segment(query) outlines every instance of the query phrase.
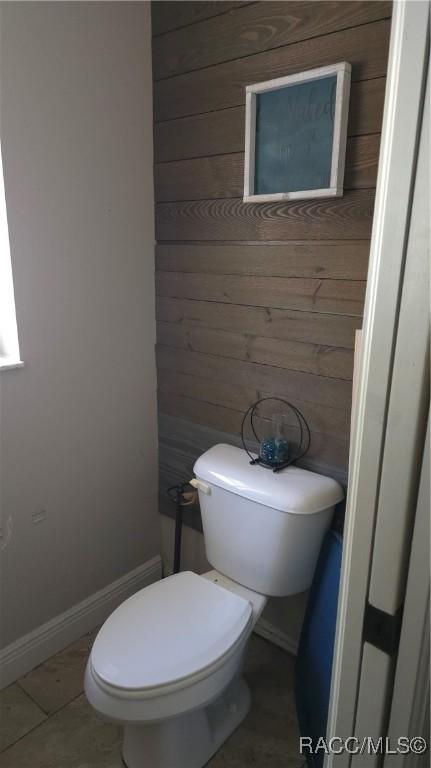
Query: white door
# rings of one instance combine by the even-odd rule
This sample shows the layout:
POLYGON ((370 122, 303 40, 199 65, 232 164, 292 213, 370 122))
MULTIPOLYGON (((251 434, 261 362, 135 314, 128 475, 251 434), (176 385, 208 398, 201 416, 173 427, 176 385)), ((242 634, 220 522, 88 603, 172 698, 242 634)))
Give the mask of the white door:
MULTIPOLYGON (((353 766, 357 768, 382 765, 383 756, 366 752, 382 736, 387 736, 395 721, 389 720, 397 658, 402 616, 408 615, 404 600, 424 443, 429 389, 429 100, 424 107, 429 28, 429 3, 402 1, 394 4, 386 99, 366 301, 357 399, 352 438, 346 525, 327 742, 331 737, 356 738, 348 744, 353 751, 365 743, 365 753, 328 755, 324 766, 353 766)), ((408 730, 398 736, 409 736, 408 730)))
POLYGON ((429 609, 430 587, 429 573, 430 549, 430 427, 428 422, 426 442, 422 466, 411 551, 410 563, 404 608, 404 614, 397 660, 388 730, 391 743, 395 743, 400 734, 405 733, 410 739, 421 737, 415 743, 414 750, 404 755, 386 755, 383 768, 430 768, 430 750, 422 751, 425 745, 420 739, 424 737, 430 745, 430 613, 429 609))

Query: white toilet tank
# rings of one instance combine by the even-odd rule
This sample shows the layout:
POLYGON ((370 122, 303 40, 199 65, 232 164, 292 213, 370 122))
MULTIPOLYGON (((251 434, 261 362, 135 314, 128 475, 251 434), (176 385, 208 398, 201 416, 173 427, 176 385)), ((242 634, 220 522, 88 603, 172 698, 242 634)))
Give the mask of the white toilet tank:
POLYGON ((207 559, 215 569, 241 585, 266 596, 285 596, 306 590, 310 586, 323 537, 331 522, 334 506, 345 497, 342 487, 333 479, 293 466, 277 473, 258 465, 251 465, 249 457, 242 449, 229 445, 219 444, 206 451, 195 463, 194 470, 197 479, 207 559))

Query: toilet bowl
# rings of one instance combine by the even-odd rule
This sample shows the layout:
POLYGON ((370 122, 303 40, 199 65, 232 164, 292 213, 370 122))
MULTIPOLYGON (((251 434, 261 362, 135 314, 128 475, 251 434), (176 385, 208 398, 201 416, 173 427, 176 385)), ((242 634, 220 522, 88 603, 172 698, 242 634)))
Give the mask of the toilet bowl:
POLYGON ((287 596, 307 589, 310 585, 323 537, 331 521, 334 505, 343 498, 343 490, 335 480, 292 466, 277 475, 251 463, 244 451, 226 444, 213 447, 197 460, 194 468, 199 496, 207 558, 215 569, 200 576, 191 572, 179 573, 143 589, 120 605, 103 625, 92 648, 85 675, 85 690, 88 700, 101 715, 124 725, 123 757, 127 768, 202 768, 248 713, 251 695, 241 674, 248 638, 269 596, 287 596))
POLYGON ((215 571, 199 576, 189 571, 177 574, 145 588, 124 602, 110 617, 99 632, 92 649, 85 676, 85 691, 90 703, 105 718, 125 724, 124 759, 128 768, 201 768, 246 715, 250 699, 246 684, 240 677, 246 644, 255 622, 267 599, 235 583, 215 571))

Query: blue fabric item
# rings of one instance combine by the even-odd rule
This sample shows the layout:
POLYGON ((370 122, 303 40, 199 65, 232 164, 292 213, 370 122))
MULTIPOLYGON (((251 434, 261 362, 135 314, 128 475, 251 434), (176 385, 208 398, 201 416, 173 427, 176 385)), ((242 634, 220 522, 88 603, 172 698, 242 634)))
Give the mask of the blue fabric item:
MULTIPOLYGON (((301 736, 311 737, 314 746, 320 736, 325 738, 327 724, 336 623, 342 552, 342 537, 332 529, 325 536, 317 564, 310 592, 299 644, 295 673, 295 691, 297 712, 301 736)), ((305 753, 309 768, 321 768, 324 760, 324 750, 319 750, 317 754, 305 753)))

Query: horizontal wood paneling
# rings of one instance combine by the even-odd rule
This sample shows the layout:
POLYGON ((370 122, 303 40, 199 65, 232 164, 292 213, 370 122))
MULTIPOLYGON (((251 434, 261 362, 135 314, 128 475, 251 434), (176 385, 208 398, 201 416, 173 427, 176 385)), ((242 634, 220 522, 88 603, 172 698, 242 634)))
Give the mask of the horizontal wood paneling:
MULTIPOLYGON (((164 163, 155 166, 155 191, 156 201, 178 201, 236 197, 242 196, 244 184, 244 152, 225 155, 221 155, 164 163)), ((351 138, 347 143, 346 164, 344 189, 374 188, 376 182, 380 135, 375 135, 351 138)))
POLYGON ((244 153, 236 153, 227 155, 222 155, 164 163, 156 165, 154 171, 154 185, 156 202, 171 201, 186 201, 215 198, 241 197, 243 193, 244 181, 244 153))
POLYGON ((202 20, 216 16, 220 14, 229 12, 239 7, 250 4, 247 2, 241 2, 233 0, 202 0, 198 2, 185 0, 178 1, 162 0, 158 0, 151 3, 152 9, 152 29, 153 35, 158 35, 176 29, 193 24, 202 20))
MULTIPOLYGON (((240 435, 224 432, 219 428, 212 428, 202 424, 164 413, 159 413, 159 428, 160 456, 163 472, 168 480, 171 466, 175 474, 179 471, 183 462, 187 467, 187 472, 177 479, 189 478, 193 476, 192 470, 195 461, 205 450, 218 443, 228 443, 241 447, 240 435)), ((300 465, 324 474, 335 476, 344 486, 346 482, 346 473, 344 469, 337 470, 335 464, 327 465, 319 456, 314 460, 307 456, 300 461, 300 465)), ((255 442, 247 439, 247 444, 250 450, 255 451, 257 446, 255 442)))
MULTIPOLYGON (((156 229, 157 311, 161 510, 173 511, 163 492, 166 486, 190 476, 196 457, 216 442, 240 443, 239 433, 243 411, 260 396, 279 396, 296 403, 306 417, 312 433, 312 449, 301 465, 341 479, 347 473, 354 335, 362 320, 386 78, 391 6, 389 2, 284 2, 236 3, 154 3, 154 76, 156 229), (242 203, 245 85, 344 60, 352 64, 344 195, 338 198, 259 204, 242 203)), ((192 509, 187 517, 199 526, 199 510, 192 509)), ((263 405, 258 418, 265 420, 270 416, 263 405)), ((291 439, 295 440, 295 424, 291 421, 291 439)), ((272 413, 283 407, 272 403, 272 413)))
POLYGON ((193 37, 186 28, 166 34, 154 41, 153 52, 153 70, 155 79, 164 78, 257 53, 345 29, 389 17, 391 13, 391 2, 364 2, 360 0, 322 3, 314 0, 289 2, 288 10, 284 2, 265 2, 263 8, 257 3, 225 15, 217 16, 195 25, 193 37))
MULTIPOLYGON (((218 442, 228 442, 228 440, 212 440, 215 433, 204 427, 200 428, 184 419, 180 418, 176 419, 159 411, 158 418, 159 436, 164 445, 170 450, 180 453, 196 456, 196 458, 207 449, 218 442), (199 452, 194 455, 194 451, 199 452)), ((239 446, 241 440, 236 436, 232 436, 232 443, 239 446)), ((226 439, 227 435, 220 430, 218 435, 223 435, 226 439)))
POLYGON ((204 329, 182 324, 158 322, 157 331, 158 342, 172 347, 199 352, 210 350, 212 354, 276 366, 281 368, 301 371, 323 376, 345 379, 352 379, 353 363, 353 352, 348 349, 319 345, 308 342, 289 341, 215 329, 204 329))
POLYGON ((313 312, 285 310, 268 307, 263 308, 213 302, 161 297, 157 297, 156 307, 158 321, 174 323, 178 326, 218 329, 289 341, 309 342, 327 346, 331 345, 352 350, 354 346, 355 330, 361 327, 363 318, 359 317, 325 314, 313 312))
POLYGON ((286 277, 325 278, 355 280, 365 280, 367 275, 369 244, 368 240, 358 241, 338 241, 292 241, 276 244, 230 243, 213 245, 206 243, 182 243, 156 245, 156 270, 165 271, 233 275, 255 275, 277 277, 286 277))
POLYGON ((351 407, 351 382, 337 379, 311 375, 299 372, 214 355, 198 353, 187 350, 180 350, 160 345, 157 350, 157 357, 159 368, 174 373, 179 372, 195 376, 202 376, 205 371, 205 377, 224 383, 236 382, 239 386, 250 386, 250 381, 260 391, 269 392, 274 395, 284 397, 293 402, 296 400, 307 401, 345 410, 351 407))
MULTIPOLYGON (((241 105, 212 112, 155 123, 154 129, 155 162, 177 160, 239 152, 244 150, 245 107, 241 105)), ((381 127, 386 80, 383 76, 375 79, 362 81, 352 84, 350 101, 348 130, 349 136, 356 136, 365 134, 380 133, 381 127)))
MULTIPOLYGON (((241 412, 224 407, 187 398, 173 395, 168 395, 161 391, 159 395, 159 404, 162 412, 186 419, 216 429, 220 429, 228 433, 240 435, 242 416, 241 412)), ((346 440, 336 438, 330 435, 316 432, 312 434, 311 444, 309 452, 309 459, 319 459, 330 465, 335 465, 343 469, 347 469, 347 461, 346 440)), ((299 429, 291 426, 292 443, 298 438, 299 429)), ((256 428, 259 429, 259 420, 256 418, 256 428)))
POLYGON ((292 202, 270 203, 246 203, 237 198, 169 203, 159 203, 156 207, 156 236, 159 241, 176 240, 250 240, 347 239, 366 239, 370 238, 375 194, 373 189, 346 192, 342 198, 316 199, 292 202))
POLYGON ((380 146, 380 134, 347 139, 347 144, 344 189, 376 188, 378 162, 380 146))
POLYGON ((313 39, 291 45, 160 81, 155 84, 154 112, 156 120, 165 120, 245 104, 245 86, 249 84, 344 60, 352 64, 352 82, 385 76, 386 70, 390 25, 386 20, 372 23, 320 37, 318 43, 313 39))
MULTIPOLYGON (((168 372, 161 370, 159 378, 159 390, 172 395, 186 397, 236 410, 243 414, 244 402, 255 402, 259 397, 271 396, 271 392, 262 392, 250 386, 238 386, 235 382, 223 383, 206 378, 178 373, 173 378, 168 372)), ((296 400, 295 404, 305 416, 313 432, 320 432, 344 439, 350 416, 350 412, 337 408, 296 400)), ((275 401, 266 404, 266 411, 261 411, 264 417, 276 413, 285 413, 286 417, 290 424, 297 426, 297 421, 292 411, 286 413, 284 407, 275 401)))
POLYGON ((354 315, 362 316, 365 289, 365 283, 361 281, 343 281, 324 279, 313 279, 225 275, 164 272, 157 272, 156 277, 156 291, 159 296, 165 296, 257 306, 303 310, 354 315))

